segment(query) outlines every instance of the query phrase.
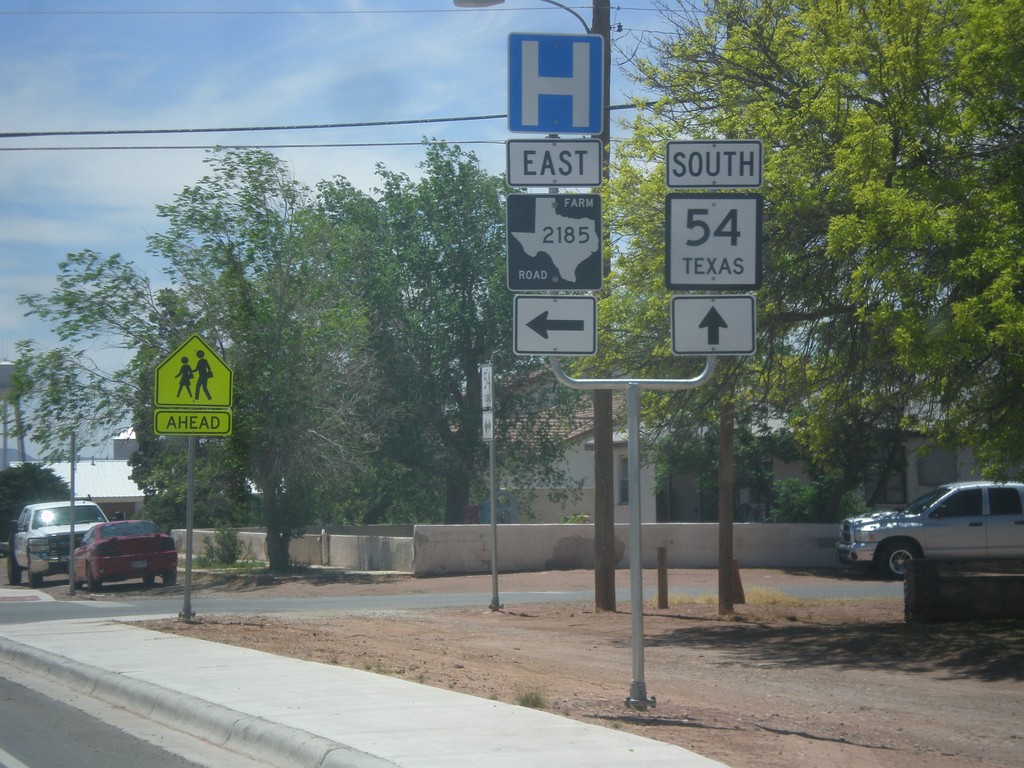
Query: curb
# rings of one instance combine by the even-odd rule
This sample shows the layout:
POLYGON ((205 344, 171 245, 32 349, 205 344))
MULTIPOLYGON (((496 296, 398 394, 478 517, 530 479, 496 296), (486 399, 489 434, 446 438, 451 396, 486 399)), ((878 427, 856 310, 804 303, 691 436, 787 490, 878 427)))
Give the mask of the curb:
POLYGON ((240 713, 195 697, 165 689, 153 684, 89 666, 60 655, 47 653, 0 636, 0 654, 27 672, 43 675, 51 681, 62 684, 116 706, 121 706, 178 731, 245 755, 286 768, 302 765, 318 768, 396 768, 396 764, 305 731, 240 713))

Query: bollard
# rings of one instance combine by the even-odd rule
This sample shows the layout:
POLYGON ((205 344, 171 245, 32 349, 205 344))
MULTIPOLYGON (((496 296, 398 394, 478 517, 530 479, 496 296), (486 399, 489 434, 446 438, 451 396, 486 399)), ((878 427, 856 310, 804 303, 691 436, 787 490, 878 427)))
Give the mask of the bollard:
POLYGON ((667 562, 667 547, 657 547, 657 577, 658 591, 657 606, 660 610, 668 608, 667 562))

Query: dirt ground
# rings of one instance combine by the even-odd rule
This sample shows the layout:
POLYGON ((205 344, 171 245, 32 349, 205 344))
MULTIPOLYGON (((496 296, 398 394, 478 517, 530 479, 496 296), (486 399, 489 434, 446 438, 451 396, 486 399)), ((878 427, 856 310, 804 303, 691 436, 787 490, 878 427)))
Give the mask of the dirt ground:
MULTIPOLYGON (((706 590, 702 597, 673 599, 668 609, 644 606, 645 681, 656 706, 643 712, 624 707, 632 677, 629 604, 618 604, 618 612, 596 612, 593 604, 506 604, 500 612, 489 611, 490 576, 384 580, 311 574, 301 577, 195 575, 194 596, 225 592, 254 597, 251 614, 201 617, 195 624, 169 620, 147 623, 160 630, 331 664, 343 665, 501 701, 539 707, 564 716, 676 744, 737 768, 788 768, 792 766, 943 768, 1024 766, 1024 733, 1018 723, 1024 704, 1024 623, 908 625, 903 622, 902 599, 804 600, 784 597, 779 588, 849 581, 853 577, 840 572, 796 573, 753 569, 742 573, 747 600, 730 618, 717 616, 717 571, 683 570, 669 572, 669 587, 706 590), (487 596, 479 608, 294 616, 261 616, 258 597, 413 593, 417 592, 478 592, 487 596)), ((501 575, 500 592, 593 590, 593 573, 573 571, 501 575)), ((136 599, 182 593, 177 587, 144 590, 137 584, 113 584, 96 596, 80 591, 74 599, 136 599)), ((66 582, 46 586, 55 597, 68 600, 66 582)), ((628 572, 617 573, 617 587, 628 589, 628 572)), ((654 591, 656 575, 644 573, 654 591)))

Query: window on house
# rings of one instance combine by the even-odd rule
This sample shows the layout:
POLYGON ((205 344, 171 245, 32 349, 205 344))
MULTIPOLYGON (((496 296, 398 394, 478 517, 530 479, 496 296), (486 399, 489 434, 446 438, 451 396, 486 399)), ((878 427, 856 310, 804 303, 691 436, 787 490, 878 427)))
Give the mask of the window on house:
POLYGON ((628 456, 621 456, 619 459, 618 498, 617 504, 623 505, 629 503, 629 487, 628 456))

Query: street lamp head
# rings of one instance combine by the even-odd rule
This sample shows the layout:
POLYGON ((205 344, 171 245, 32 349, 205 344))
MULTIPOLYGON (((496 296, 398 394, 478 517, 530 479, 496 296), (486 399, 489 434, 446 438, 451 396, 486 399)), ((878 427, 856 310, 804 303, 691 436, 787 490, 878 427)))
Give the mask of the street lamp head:
MULTIPOLYGON (((453 0, 454 6, 464 8, 484 8, 502 4, 505 0, 453 0)), ((541 0, 541 1, 566 11, 571 14, 579 20, 586 30, 588 34, 592 33, 590 26, 582 16, 570 7, 557 0, 541 0)), ((595 5, 599 0, 594 0, 595 5)))

